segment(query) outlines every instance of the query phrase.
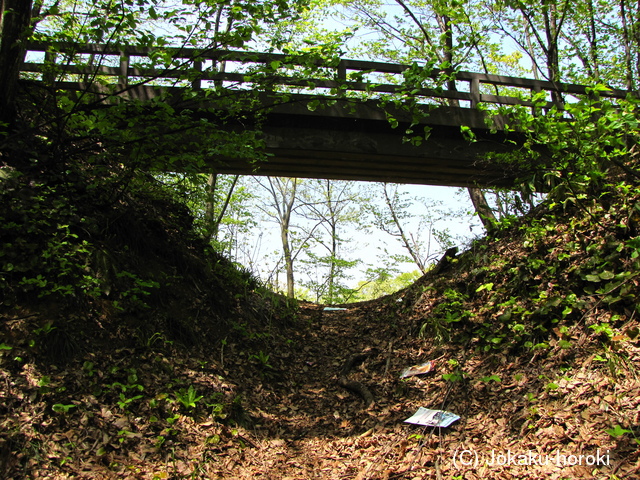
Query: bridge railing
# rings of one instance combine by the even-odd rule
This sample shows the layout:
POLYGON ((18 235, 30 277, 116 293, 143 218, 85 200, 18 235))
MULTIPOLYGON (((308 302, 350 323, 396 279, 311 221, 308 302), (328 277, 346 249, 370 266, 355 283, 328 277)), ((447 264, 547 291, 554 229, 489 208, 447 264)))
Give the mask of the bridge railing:
MULTIPOLYGON (((416 66, 358 60, 340 59, 330 61, 299 55, 239 51, 180 48, 157 48, 126 46, 33 43, 28 46, 28 52, 22 71, 31 73, 35 79, 72 88, 80 88, 88 83, 97 81, 112 86, 117 93, 137 84, 152 86, 189 86, 195 89, 204 89, 211 86, 248 89, 259 84, 263 88, 296 89, 341 96, 357 94, 373 97, 388 94, 406 94, 436 103, 454 102, 474 109, 480 104, 533 106, 532 96, 543 91, 548 101, 546 107, 551 107, 554 94, 581 96, 588 94, 588 86, 552 82, 507 76, 458 71, 454 74, 456 89, 449 89, 442 87, 443 71, 434 71, 423 77, 431 80, 416 88, 407 89, 402 83, 405 73, 416 66)), ((616 88, 600 94, 614 98, 624 98, 628 92, 616 88)))

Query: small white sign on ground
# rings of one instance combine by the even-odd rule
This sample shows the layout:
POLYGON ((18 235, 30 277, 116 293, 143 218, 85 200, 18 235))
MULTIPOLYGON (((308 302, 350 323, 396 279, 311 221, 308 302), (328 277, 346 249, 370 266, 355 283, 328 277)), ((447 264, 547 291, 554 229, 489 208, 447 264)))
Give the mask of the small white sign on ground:
POLYGON ((441 410, 433 410, 420 407, 414 415, 404 421, 406 423, 410 423, 418 425, 428 426, 447 427, 456 421, 461 417, 453 413, 441 410))

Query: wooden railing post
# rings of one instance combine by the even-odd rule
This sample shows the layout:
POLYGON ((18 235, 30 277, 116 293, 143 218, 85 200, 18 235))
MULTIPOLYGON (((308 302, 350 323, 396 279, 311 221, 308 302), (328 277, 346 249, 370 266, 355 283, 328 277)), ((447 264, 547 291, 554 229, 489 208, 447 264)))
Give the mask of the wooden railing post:
POLYGON ((55 68, 57 53, 50 50, 47 50, 45 53, 43 69, 42 77, 43 81, 47 85, 51 85, 55 82, 56 74, 55 68))
POLYGON ((122 51, 120 53, 119 77, 119 82, 126 87, 128 84, 128 74, 130 58, 129 55, 122 51))
POLYGON ((342 83, 344 82, 346 84, 347 77, 347 73, 346 62, 344 59, 340 59, 337 68, 338 91, 337 93, 339 97, 344 97, 346 93, 346 88, 341 88, 343 87, 342 83))
POLYGON ((346 81, 347 77, 347 73, 346 62, 344 59, 341 59, 338 65, 337 70, 337 75, 338 80, 346 81))
POLYGON ((476 108, 480 102, 480 81, 477 76, 473 76, 470 82, 470 89, 471 101, 470 108, 476 108))
POLYGON ((202 85, 201 74, 203 66, 203 62, 201 61, 195 61, 194 64, 194 70, 197 72, 195 77, 192 81, 192 88, 195 90, 200 90, 202 89, 202 85))
MULTIPOLYGON (((538 116, 542 113, 542 109, 538 107, 532 106, 531 108, 531 112, 533 116, 538 116)), ((533 91, 534 95, 542 92, 542 88, 538 85, 536 85, 532 88, 532 93, 533 91)))

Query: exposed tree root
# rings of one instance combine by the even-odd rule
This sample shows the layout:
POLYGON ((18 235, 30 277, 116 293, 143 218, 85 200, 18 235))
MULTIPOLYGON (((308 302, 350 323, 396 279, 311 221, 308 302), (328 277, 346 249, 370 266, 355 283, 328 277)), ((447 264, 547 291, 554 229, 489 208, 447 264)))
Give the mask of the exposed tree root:
POLYGON ((359 381, 348 380, 348 376, 352 368, 353 368, 363 362, 366 358, 372 354, 372 352, 353 355, 347 359, 340 372, 337 382, 340 386, 360 396, 364 400, 367 407, 368 408, 375 403, 373 395, 369 389, 359 381))

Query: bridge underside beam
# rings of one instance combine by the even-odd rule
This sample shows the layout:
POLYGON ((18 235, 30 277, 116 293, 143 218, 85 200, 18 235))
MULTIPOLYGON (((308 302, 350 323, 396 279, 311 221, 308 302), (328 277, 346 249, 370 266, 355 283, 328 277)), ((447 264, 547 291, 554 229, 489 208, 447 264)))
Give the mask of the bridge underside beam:
MULTIPOLYGON (((211 168, 219 173, 328 179, 489 188, 518 188, 514 181, 525 172, 515 172, 494 161, 484 161, 488 153, 506 153, 516 147, 513 141, 518 140, 512 133, 507 143, 503 129, 506 119, 498 116, 490 119, 497 133, 490 133, 485 113, 477 109, 425 104, 412 113, 391 103, 383 104, 375 100, 360 100, 352 98, 329 98, 303 94, 289 94, 286 103, 281 95, 263 92, 256 97, 260 109, 269 112, 262 123, 255 125, 250 112, 233 129, 258 128, 263 134, 269 160, 256 166, 250 159, 228 158, 211 158, 211 168), (425 127, 431 130, 429 137, 418 145, 405 141, 405 133, 413 120, 419 123, 413 127, 416 136, 422 134, 425 127), (467 126, 477 137, 472 143, 461 134, 461 125, 467 126), (388 119, 390 115, 400 123, 393 129, 388 119), (314 100, 320 101, 320 107, 310 110, 309 105, 314 100)), ((216 122, 220 112, 226 112, 235 102, 233 97, 242 98, 246 92, 240 91, 230 93, 228 97, 189 96, 185 101, 183 88, 137 86, 126 89, 125 98, 148 102, 159 96, 178 109, 183 108, 216 122)), ((82 91, 89 88, 83 84, 68 84, 65 88, 82 91)), ((102 94, 99 87, 95 93, 102 94)))
POLYGON ((270 156, 268 161, 255 165, 241 159, 212 159, 216 170, 220 173, 309 178, 321 178, 416 184, 493 188, 499 187, 514 188, 516 174, 507 172, 498 164, 483 161, 484 155, 490 152, 506 152, 513 147, 505 143, 503 134, 491 134, 487 131, 476 130, 477 141, 471 142, 462 137, 459 127, 433 126, 429 138, 416 145, 403 141, 403 135, 408 125, 390 128, 388 122, 359 119, 317 117, 271 114, 263 128, 266 150, 270 156))

